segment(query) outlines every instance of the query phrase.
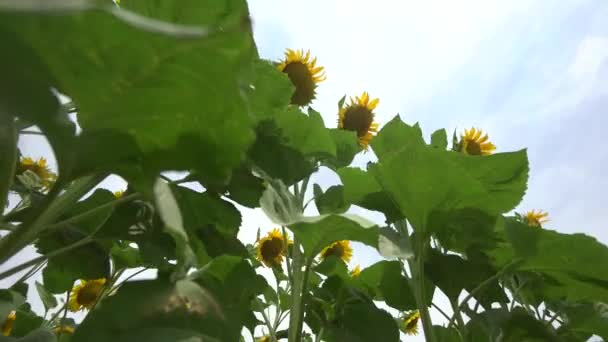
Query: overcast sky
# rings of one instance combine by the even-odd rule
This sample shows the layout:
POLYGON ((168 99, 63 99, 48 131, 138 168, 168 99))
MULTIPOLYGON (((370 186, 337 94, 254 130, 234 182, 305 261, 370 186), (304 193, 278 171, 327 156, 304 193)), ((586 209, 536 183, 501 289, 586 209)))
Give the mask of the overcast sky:
MULTIPOLYGON (((308 48, 326 70, 328 80, 321 84, 313 107, 322 113, 327 126, 336 127, 337 101, 344 95, 359 95, 363 90, 380 99, 376 119, 383 125, 398 113, 410 125, 418 121, 427 137, 437 128, 447 128, 449 133, 473 126, 486 130, 500 152, 527 148, 532 168, 527 194, 518 210, 543 209, 550 213, 549 228, 568 233, 582 232, 595 236, 604 243, 608 243, 608 228, 602 211, 608 190, 608 180, 604 176, 608 163, 608 149, 603 146, 602 129, 608 126, 608 2, 601 0, 542 1, 538 0, 504 1, 402 1, 254 0, 250 2, 256 41, 262 57, 274 60, 281 59, 285 48, 308 48)), ((247 243, 253 242, 257 228, 267 231, 273 227, 260 210, 245 210, 241 238, 247 243)), ((39 139, 30 137, 20 141, 23 153, 35 157, 49 154, 39 139)), ((380 259, 371 248, 357 246, 352 264, 368 265, 380 259)), ((340 181, 332 172, 325 170, 313 178, 325 188, 340 181)), ((124 188, 124 183, 114 180, 105 184, 113 190, 124 188)), ((356 158, 359 165, 374 157, 371 153, 356 158)), ((354 210, 369 215, 381 222, 381 215, 354 210)), ((408 341, 424 341, 421 335, 408 341)))

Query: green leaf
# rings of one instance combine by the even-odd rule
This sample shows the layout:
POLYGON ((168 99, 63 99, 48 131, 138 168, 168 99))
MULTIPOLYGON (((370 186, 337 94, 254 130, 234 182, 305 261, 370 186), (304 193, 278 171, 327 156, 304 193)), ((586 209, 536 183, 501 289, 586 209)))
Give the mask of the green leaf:
POLYGON ((222 325, 226 331, 223 331, 226 340, 232 340, 236 341, 240 335, 242 326, 245 325, 250 331, 257 322, 250 309, 251 303, 254 298, 269 287, 263 276, 257 275, 249 263, 244 259, 233 256, 221 256, 216 258, 208 264, 202 269, 190 276, 195 281, 205 289, 210 292, 217 301, 222 311, 224 318, 222 325))
POLYGON ((482 211, 474 209, 461 209, 448 212, 438 212, 432 215, 429 219, 429 229, 439 241, 444 248, 462 253, 466 253, 475 250, 487 250, 495 247, 499 240, 498 236, 495 229, 497 220, 497 216, 488 215, 482 211))
POLYGON ((447 148, 447 134, 445 129, 440 129, 436 131, 431 135, 431 146, 444 150, 447 148))
POLYGON ((350 203, 345 203, 344 198, 344 186, 332 186, 328 188, 326 192, 322 191, 318 184, 315 184, 313 190, 314 188, 315 202, 316 206, 320 214, 341 213, 346 212, 350 206, 350 203))
POLYGON ((35 282, 36 288, 39 296, 45 308, 45 312, 57 306, 57 301, 53 294, 49 293, 46 289, 41 283, 37 282, 35 282))
POLYGON ((409 236, 400 233, 388 227, 382 227, 379 232, 378 251, 383 257, 389 259, 393 258, 408 259, 413 257, 414 255, 409 236))
POLYGON ((143 261, 140 254, 139 249, 132 247, 125 243, 117 242, 111 247, 110 253, 115 269, 119 270, 121 269, 134 268, 143 266, 143 261))
POLYGON ((567 323, 560 327, 560 330, 568 330, 579 333, 583 333, 594 334, 600 336, 606 341, 608 338, 608 305, 604 303, 568 303, 559 307, 560 311, 565 313, 567 317, 567 323))
POLYGON ((244 166, 242 166, 233 171, 230 181, 226 188, 228 197, 242 205, 252 208, 256 208, 259 207, 260 199, 265 189, 262 179, 253 175, 251 170, 244 166))
MULTIPOLYGON (((0 102, 0 211, 3 213, 8 202, 8 193, 14 178, 15 171, 18 160, 17 139, 17 132, 14 121, 14 117, 5 113, 4 113, 0 102)), ((0 87, 0 91, 3 91, 2 87, 0 87)))
POLYGON ((425 144, 418 128, 408 126, 396 118, 384 127, 371 143, 379 159, 379 163, 370 166, 370 170, 383 190, 387 192, 417 232, 426 230, 429 217, 432 213, 469 208, 476 208, 490 215, 496 215, 513 209, 520 201, 525 191, 528 171, 528 164, 525 151, 497 154, 489 156, 470 156, 455 152, 439 150, 425 144))
POLYGON ((267 185, 260 201, 260 206, 266 215, 275 223, 282 225, 286 225, 301 219, 303 210, 301 205, 295 197, 289 190, 281 180, 267 180, 267 185))
POLYGON ((341 312, 336 321, 329 328, 326 332, 327 337, 327 341, 357 341, 364 342, 387 341, 399 341, 399 333, 397 325, 392 316, 387 312, 376 307, 371 303, 354 302, 346 304, 341 308, 341 312))
MULTIPOLYGON (((248 255, 246 249, 237 238, 237 234, 241 225, 241 215, 234 205, 222 199, 216 194, 208 192, 202 193, 180 186, 173 186, 172 188, 180 207, 181 212, 184 219, 184 226, 187 231, 191 241, 199 240, 204 249, 207 258, 227 254, 242 256, 248 255)), ((201 264, 202 256, 198 255, 201 264)), ((199 250, 195 253, 200 254, 199 250)))
POLYGON ((356 132, 338 129, 328 129, 329 133, 336 147, 336 157, 325 156, 321 159, 322 164, 334 170, 350 165, 357 153, 361 152, 361 148, 359 144, 356 132))
POLYGON ((371 174, 358 168, 343 168, 336 171, 340 177, 344 187, 344 201, 347 203, 352 203, 367 209, 379 211, 385 214, 387 221, 394 222, 403 218, 403 216, 393 202, 387 193, 383 191, 380 185, 371 174))
POLYGON ((33 332, 37 329, 40 328, 43 322, 43 318, 37 315, 29 309, 29 307, 23 306, 16 310, 16 318, 13 324, 13 328, 11 332, 11 336, 18 337, 23 337, 28 335, 33 332))
POLYGON ((606 260, 608 256, 608 248, 592 237, 582 234, 564 234, 546 229, 539 229, 519 222, 512 218, 506 218, 503 223, 505 241, 489 253, 494 257, 494 261, 499 268, 517 258, 521 258, 523 262, 517 269, 524 271, 531 271, 543 274, 550 278, 553 282, 545 282, 542 291, 546 297, 574 301, 582 300, 608 302, 608 269, 596 267, 597 260, 606 260))
MULTIPOLYGON (((47 66, 41 69, 47 92, 52 86, 73 100, 79 111, 78 120, 84 132, 109 130, 127 134, 133 138, 143 155, 135 155, 149 174, 165 169, 196 169, 211 178, 224 179, 240 162, 254 138, 252 118, 248 114, 246 102, 242 95, 241 84, 247 84, 255 49, 250 28, 247 22, 248 14, 246 2, 237 0, 195 2, 187 7, 182 4, 144 4, 136 8, 125 5, 120 10, 108 2, 109 11, 79 10, 60 12, 53 16, 3 11, 0 16, 2 39, 13 52, 2 60, 2 65, 12 65, 15 70, 28 70, 32 66, 47 66), (195 32, 186 39, 179 39, 148 30, 163 31, 159 26, 173 26, 138 18, 123 8, 134 8, 142 14, 183 24, 207 25, 194 28, 195 32), (60 40, 66 42, 63 49, 58 49, 51 42, 60 40), (223 98, 228 101, 217 101, 218 94, 223 98)), ((32 77, 15 75, 20 84, 26 84, 32 77)), ((82 6, 87 9, 96 9, 90 6, 82 6)))
MULTIPOLYGON (((434 250, 429 256, 426 263, 425 269, 427 277, 451 299, 457 301, 462 290, 466 290, 470 293, 474 289, 482 282, 495 275, 498 271, 488 264, 476 259, 466 260, 456 255, 445 255, 434 250)), ((477 292, 474 297, 486 308, 490 308, 492 303, 508 303, 508 298, 496 280, 477 292)))
POLYGON ((294 90, 294 86, 285 73, 281 72, 277 68, 272 62, 264 60, 257 60, 254 64, 254 71, 251 86, 246 90, 250 93, 249 97, 250 101, 249 104, 251 113, 259 120, 267 119, 271 119, 278 115, 278 112, 285 109, 290 104, 292 95, 294 90))
POLYGON ((347 266, 341 259, 333 255, 330 256, 322 260, 319 264, 314 267, 314 271, 324 275, 328 277, 334 275, 336 275, 344 279, 348 278, 349 274, 347 266))
POLYGON ((289 225, 289 227, 294 233, 304 248, 304 254, 308 260, 312 260, 325 247, 338 240, 345 240, 358 241, 373 247, 377 249, 378 239, 378 231, 373 224, 353 215, 343 214, 341 215, 325 215, 314 217, 309 217, 303 218, 298 222, 289 225))
POLYGON ((362 270, 359 276, 355 280, 360 283, 372 293, 375 299, 385 301, 387 305, 399 310, 404 311, 416 309, 416 303, 414 295, 407 278, 403 274, 403 267, 401 263, 397 261, 381 261, 362 270))
POLYGON ((223 323, 222 309, 208 292, 192 281, 183 280, 173 284, 161 279, 157 280, 133 281, 122 285, 115 295, 107 297, 97 309, 89 313, 74 334, 72 341, 135 341, 144 339, 148 341, 164 341, 172 335, 176 340, 192 338, 219 341, 229 332, 221 330, 226 327, 223 323))
MULTIPOLYGON (((34 330, 33 330, 26 335, 18 339, 13 340, 15 341, 22 342, 53 342, 57 341, 55 334, 46 328, 39 328, 34 330)), ((0 341, 5 341, 1 335, 0 337, 0 341)), ((14 341, 11 339, 7 341, 14 341)))
POLYGON ((441 326, 433 326, 433 329, 435 333, 435 335, 438 340, 438 341, 445 342, 457 342, 461 341, 461 339, 458 332, 455 328, 448 328, 441 326))
POLYGON ((279 301, 279 305, 281 309, 281 310, 286 311, 291 309, 292 307, 292 296, 289 292, 282 288, 279 288, 279 297, 278 295, 279 301))
POLYGON ((294 148, 305 155, 318 155, 323 154, 331 156, 336 156, 336 148, 334 142, 325 126, 321 115, 317 112, 309 108, 308 115, 304 114, 296 106, 289 106, 286 111, 277 115, 274 119, 283 136, 287 140, 287 145, 294 148))

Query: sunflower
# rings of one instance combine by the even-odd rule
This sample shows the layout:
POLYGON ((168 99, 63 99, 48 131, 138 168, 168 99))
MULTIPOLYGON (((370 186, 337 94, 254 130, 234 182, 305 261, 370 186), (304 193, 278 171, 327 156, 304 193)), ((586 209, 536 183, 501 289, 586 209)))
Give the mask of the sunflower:
POLYGON ((418 322, 420 318, 420 314, 418 310, 416 310, 404 317, 401 327, 401 329, 405 334, 410 335, 417 335, 418 333, 418 322))
POLYGON ((61 325, 54 328, 53 331, 56 335, 67 334, 73 334, 75 330, 75 328, 71 326, 65 325, 61 325))
POLYGON ((346 106, 339 109, 338 128, 356 132, 361 146, 366 149, 374 135, 378 130, 378 123, 374 123, 374 115, 373 111, 377 106, 379 102, 378 98, 371 100, 367 92, 363 92, 360 97, 350 98, 350 103, 346 106))
POLYGON ((303 106, 310 104, 315 97, 315 91, 318 84, 326 79, 324 68, 320 66, 316 66, 317 58, 310 59, 310 51, 298 50, 287 49, 285 53, 285 58, 278 64, 277 68, 282 72, 286 73, 293 84, 295 88, 294 94, 292 96, 291 103, 296 105, 303 106))
POLYGON ((70 311, 75 312, 84 309, 91 309, 97 300, 101 293, 106 283, 106 279, 104 278, 94 280, 81 280, 80 284, 75 286, 72 290, 69 300, 69 307, 70 311))
POLYGON ((12 330, 14 321, 16 320, 16 313, 13 309, 8 315, 6 319, 2 325, 1 330, 3 336, 9 336, 12 330))
POLYGON ((354 278, 359 276, 361 272, 361 269, 359 265, 356 265, 350 272, 351 277, 353 277, 354 278))
POLYGON ((482 131, 471 127, 470 131, 465 129, 464 135, 461 135, 461 140, 459 143, 459 151, 466 154, 471 155, 480 155, 484 156, 492 154, 496 147, 494 144, 488 141, 488 135, 486 134, 484 135, 482 131))
POLYGON ((56 179, 57 175, 51 171, 47 164, 46 159, 41 157, 36 161, 30 157, 26 157, 21 159, 17 170, 17 174, 21 174, 28 170, 34 173, 39 179, 44 188, 49 188, 56 179))
POLYGON ((526 212, 524 216, 523 214, 523 219, 525 223, 531 226, 538 227, 542 227, 543 224, 549 221, 548 217, 548 213, 540 210, 536 211, 537 210, 533 210, 526 212))
POLYGON ((280 266, 283 260, 283 256, 287 255, 287 249, 285 245, 285 240, 286 238, 288 245, 293 243, 288 236, 284 236, 276 227, 264 237, 258 241, 257 252, 257 259, 268 267, 280 266))
POLYGON ((323 249, 320 255, 323 260, 330 256, 335 256, 341 259, 346 263, 350 262, 352 255, 352 249, 348 240, 341 240, 335 242, 328 246, 323 249))

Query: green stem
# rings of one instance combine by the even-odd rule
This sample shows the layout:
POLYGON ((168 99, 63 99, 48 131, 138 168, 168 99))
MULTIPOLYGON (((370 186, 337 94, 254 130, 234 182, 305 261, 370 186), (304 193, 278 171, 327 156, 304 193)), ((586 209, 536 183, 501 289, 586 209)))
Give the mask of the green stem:
POLYGON ((300 313, 302 310, 302 302, 303 276, 302 270, 303 260, 303 256, 300 249, 300 244, 296 237, 294 237, 293 252, 293 259, 292 270, 293 274, 292 295, 292 307, 290 311, 290 321, 288 333, 288 342, 300 342, 301 337, 300 322, 300 313))
POLYGON ((49 195, 49 199, 41 214, 30 222, 9 234, 0 240, 0 264, 5 262, 14 255, 29 244, 33 242, 38 236, 47 226, 58 218, 84 195, 97 185, 105 177, 93 176, 86 176, 76 180, 63 194, 58 195, 59 189, 53 189, 49 195))
POLYGON ((424 256, 423 258, 424 244, 423 240, 418 242, 419 247, 417 250, 418 254, 414 262, 410 262, 410 266, 412 271, 412 277, 415 287, 415 295, 419 311, 421 316, 425 337, 427 341, 433 342, 437 341, 434 332, 432 322, 428 308, 427 303, 425 282, 424 269, 424 256))
POLYGON ((452 307, 457 320, 458 324, 457 328, 460 333, 459 332, 460 337, 465 336, 465 326, 461 311, 459 308, 459 303, 458 305, 457 299, 450 299, 450 303, 452 307))

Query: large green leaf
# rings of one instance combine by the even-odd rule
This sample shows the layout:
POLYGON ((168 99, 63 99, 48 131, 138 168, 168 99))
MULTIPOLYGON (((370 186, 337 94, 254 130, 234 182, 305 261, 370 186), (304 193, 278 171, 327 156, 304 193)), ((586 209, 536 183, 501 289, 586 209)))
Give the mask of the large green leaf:
POLYGON ((465 254, 474 251, 486 250, 495 247, 499 239, 495 230, 497 218, 497 216, 488 215, 482 211, 475 209, 462 209, 446 212, 435 212, 429 219, 428 223, 429 229, 439 241, 444 248, 465 254))
POLYGON ((371 174, 358 168, 350 167, 338 169, 337 172, 340 177, 344 187, 344 202, 354 204, 370 210, 375 210, 384 213, 389 222, 394 222, 404 217, 387 193, 383 191, 381 186, 371 174))
MULTIPOLYGON (((16 78, 21 84, 32 79, 27 73, 22 77, 18 75, 33 66, 41 69, 46 88, 53 87, 70 97, 78 108, 78 120, 84 132, 113 131, 132 137, 143 155, 135 156, 149 174, 161 169, 196 169, 208 177, 216 179, 227 178, 231 169, 238 165, 254 138, 253 125, 241 88, 247 84, 255 49, 249 25, 247 7, 244 1, 237 0, 189 2, 190 7, 182 3, 140 2, 126 2, 122 8, 131 8, 143 15, 187 25, 205 25, 193 29, 201 32, 181 39, 150 31, 162 31, 163 24, 133 26, 133 13, 113 7, 111 11, 84 10, 59 12, 54 15, 13 13, 6 11, 0 13, 0 30, 3 42, 12 42, 5 47, 12 52, 1 64, 15 69, 16 78), (64 42, 61 49, 57 49, 56 41, 64 42)), ((105 149, 105 144, 98 144, 97 149, 105 149)))
POLYGON ((182 280, 174 284, 164 280, 150 280, 129 282, 120 287, 116 294, 107 298, 97 309, 88 314, 74 335, 72 341, 135 341, 144 339, 148 341, 166 341, 170 336, 179 341, 196 338, 212 341, 236 341, 236 339, 222 339, 230 334, 225 329, 225 319, 222 315, 222 309, 208 292, 192 281, 182 280))
POLYGON ((313 191, 314 189, 314 199, 317 209, 320 214, 341 213, 347 211, 350 206, 350 203, 345 203, 344 198, 344 187, 337 185, 329 187, 324 193, 318 184, 314 184, 313 191))
POLYGON ((608 269, 597 266, 597 260, 608 260, 608 248, 592 237, 582 234, 564 234, 546 229, 539 229, 519 222, 512 218, 505 218, 503 224, 505 241, 500 244, 496 249, 490 252, 499 268, 520 257, 523 261, 518 268, 524 271, 531 271, 543 274, 552 280, 551 282, 545 281, 542 290, 543 295, 549 298, 576 301, 582 300, 608 302, 608 269))
POLYGON ((370 170, 383 190, 388 193, 416 230, 426 230, 429 216, 436 212, 449 211, 468 208, 475 208, 493 216, 511 210, 519 203, 525 192, 528 170, 528 163, 525 151, 498 154, 482 157, 440 150, 426 144, 422 138, 418 128, 408 126, 396 117, 385 126, 371 143, 379 159, 378 164, 370 166, 370 170))
POLYGON ((343 214, 341 215, 324 215, 316 217, 309 217, 303 218, 298 222, 289 225, 289 228, 293 231, 297 238, 304 248, 304 252, 308 260, 312 259, 325 247, 338 240, 345 240, 358 241, 370 246, 377 248, 378 244, 378 229, 374 224, 352 215, 343 214))
POLYGON ((466 329, 467 335, 466 340, 475 341, 493 341, 499 339, 501 341, 518 342, 522 341, 531 342, 546 342, 544 341, 558 342, 562 341, 555 332, 543 322, 537 320, 528 313, 522 307, 518 307, 510 312, 504 309, 491 309, 475 315, 466 325, 466 329))
POLYGON ((567 330, 582 333, 594 334, 599 336, 608 341, 608 305, 603 303, 568 303, 559 307, 560 311, 565 313, 567 318, 566 324, 559 328, 562 330, 567 330))
POLYGON ((357 153, 361 152, 361 148, 359 144, 356 132, 338 129, 329 129, 329 133, 336 147, 336 157, 326 156, 321 160, 322 164, 335 170, 350 165, 357 153))
MULTIPOLYGON (((425 269, 427 277, 451 299, 457 301, 462 290, 466 290, 470 292, 477 287, 480 283, 493 276, 498 272, 492 266, 477 259, 466 260, 456 255, 444 255, 434 251, 429 255, 425 269)), ((477 291, 474 297, 486 308, 490 308, 492 303, 498 302, 503 304, 509 301, 497 280, 477 291)))
POLYGON ((416 309, 416 303, 414 295, 407 278, 403 274, 403 265, 397 261, 381 261, 362 270, 359 276, 355 278, 355 281, 361 284, 371 292, 376 300, 383 300, 388 305, 399 310, 403 311, 416 309))

